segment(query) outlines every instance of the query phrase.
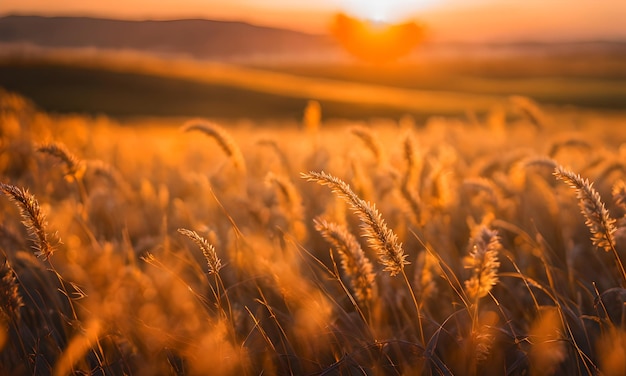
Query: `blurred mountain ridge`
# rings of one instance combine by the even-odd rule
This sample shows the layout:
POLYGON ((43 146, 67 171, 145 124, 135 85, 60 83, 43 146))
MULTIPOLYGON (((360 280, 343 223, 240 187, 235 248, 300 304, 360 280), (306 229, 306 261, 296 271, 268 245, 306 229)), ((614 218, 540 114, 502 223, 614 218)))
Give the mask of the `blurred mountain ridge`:
POLYGON ((249 24, 244 22, 197 19, 135 21, 84 17, 52 17, 17 15, 0 16, 0 43, 21 43, 44 47, 120 49, 163 54, 185 55, 196 58, 211 58, 262 55, 305 54, 314 51, 325 51, 333 48, 334 44, 329 36, 309 34, 297 31, 249 24))

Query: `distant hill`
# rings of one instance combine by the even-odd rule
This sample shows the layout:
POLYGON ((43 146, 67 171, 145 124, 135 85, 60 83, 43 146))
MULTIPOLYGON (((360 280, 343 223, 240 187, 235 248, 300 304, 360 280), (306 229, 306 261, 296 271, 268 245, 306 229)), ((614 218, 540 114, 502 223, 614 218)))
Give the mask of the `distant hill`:
POLYGON ((199 58, 224 57, 235 57, 257 55, 292 55, 330 49, 333 44, 329 37, 304 33, 290 30, 257 26, 241 22, 192 19, 161 21, 134 21, 79 17, 52 17, 11 15, 0 18, 0 43, 25 43, 45 47, 128 49, 145 52, 171 54, 182 54, 199 58))

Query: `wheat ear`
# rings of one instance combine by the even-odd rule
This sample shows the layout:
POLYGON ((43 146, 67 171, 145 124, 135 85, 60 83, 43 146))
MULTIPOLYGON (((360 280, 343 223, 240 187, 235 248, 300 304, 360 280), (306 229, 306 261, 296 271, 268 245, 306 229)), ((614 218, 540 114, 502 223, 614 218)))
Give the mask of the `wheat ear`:
POLYGON ((546 117, 544 113, 539 106, 535 101, 527 97, 517 95, 515 96, 511 96, 509 99, 514 108, 523 113, 532 124, 539 129, 543 128, 546 124, 546 117))
POLYGON ((0 318, 9 321, 14 320, 19 322, 20 316, 20 308, 24 305, 22 297, 19 292, 17 280, 13 269, 7 259, 0 267, 0 318))
POLYGON ((49 236, 46 231, 47 222, 45 216, 42 212, 39 204, 33 195, 31 195, 28 191, 9 184, 0 183, 0 189, 9 199, 15 203, 19 210, 22 218, 22 222, 27 229, 35 244, 35 256, 42 256, 46 260, 53 254, 54 249, 49 236))
POLYGON ((416 224, 421 224, 422 218, 421 201, 419 196, 410 186, 411 182, 414 178, 417 162, 414 150, 412 138, 408 135, 404 142, 404 157, 407 164, 405 173, 403 176, 400 189, 402 195, 409 205, 414 216, 415 216, 416 224))
POLYGON ((363 303, 369 302, 373 296, 373 288, 375 277, 372 266, 356 239, 344 226, 321 219, 314 219, 315 229, 339 252, 342 268, 349 277, 351 282, 351 286, 355 294, 356 299, 363 303))
POLYGON ((214 138, 224 152, 232 161, 235 167, 242 172, 246 172, 246 167, 242 152, 228 132, 227 132, 221 127, 214 123, 203 120, 195 119, 197 120, 192 120, 183 125, 182 130, 186 132, 195 130, 203 133, 210 137, 214 138))
POLYGON ((279 176, 271 172, 269 172, 266 177, 267 184, 273 184, 281 193, 284 198, 286 214, 289 221, 289 227, 291 232, 300 240, 306 238, 307 232, 304 223, 304 216, 301 196, 296 188, 289 178, 283 176, 279 176))
POLYGON ((350 132, 363 141, 366 147, 371 151, 375 158, 376 164, 380 165, 382 162, 384 157, 383 148, 381 144, 373 133, 370 129, 362 126, 354 126, 350 128, 350 132))
POLYGON ((626 271, 615 246, 615 241, 614 234, 617 230, 614 220, 609 214, 598 192, 593 188, 592 183, 560 165, 555 168, 554 176, 563 181, 576 190, 576 197, 578 198, 581 211, 585 218, 585 223, 592 234, 591 238, 592 242, 596 247, 604 249, 607 252, 612 252, 621 275, 622 287, 626 287, 626 271))
POLYGON ((395 233, 387 227, 386 223, 374 205, 359 198, 351 189, 349 185, 340 179, 322 171, 323 172, 315 172, 303 173, 301 176, 306 179, 330 187, 332 191, 336 193, 350 204, 357 215, 362 222, 362 228, 369 245, 378 253, 380 263, 385 266, 384 270, 389 272, 391 276, 395 276, 403 271, 405 265, 410 264, 406 260, 407 256, 404 251, 395 233))
POLYGON ((534 156, 528 157, 523 159, 520 163, 521 166, 526 167, 534 167, 532 166, 541 167, 545 167, 554 170, 557 166, 556 161, 549 157, 543 156, 534 156))
POLYGON ((623 180, 619 180, 613 185, 612 190, 612 194, 614 202, 623 209, 626 209, 626 184, 623 180))
POLYGON ((292 213, 296 218, 296 219, 301 220, 303 216, 301 205, 302 205, 302 199, 297 189, 291 181, 286 177, 277 175, 269 171, 265 178, 267 183, 275 185, 279 192, 280 191, 292 213))
POLYGON ((194 241, 200 248, 207 262, 209 274, 217 274, 222 266, 221 261, 218 257, 213 245, 209 243, 206 239, 201 236, 194 231, 182 228, 179 228, 178 232, 194 241))
POLYGON ((46 144, 40 145, 37 149, 38 152, 44 153, 50 155, 59 159, 64 163, 67 169, 67 175, 78 178, 84 173, 85 167, 84 163, 67 149, 67 148, 64 144, 56 142, 51 142, 46 144))
POLYGON ((472 269, 472 276, 465 283, 466 292, 471 300, 477 300, 487 295, 498 281, 498 270, 500 263, 498 260, 498 253, 501 248, 500 241, 496 230, 489 230, 486 226, 481 226, 472 240, 470 255, 465 257, 464 262, 465 268, 472 269))
POLYGON ((585 223, 589 229, 592 235, 592 241, 594 245, 608 252, 615 246, 614 234, 616 230, 614 219, 610 217, 609 213, 601 199, 599 193, 593 188, 592 183, 560 165, 555 168, 554 176, 576 190, 576 197, 578 198, 581 211, 586 220, 585 223))

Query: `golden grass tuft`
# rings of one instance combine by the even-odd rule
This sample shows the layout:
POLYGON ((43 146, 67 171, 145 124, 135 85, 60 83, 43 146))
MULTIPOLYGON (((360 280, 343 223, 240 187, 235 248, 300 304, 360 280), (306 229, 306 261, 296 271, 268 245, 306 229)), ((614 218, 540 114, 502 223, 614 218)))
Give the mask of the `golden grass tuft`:
POLYGON ((498 282, 498 269, 500 265, 498 258, 498 254, 501 249, 501 246, 497 231, 488 229, 487 227, 481 226, 473 238, 469 255, 464 258, 464 266, 472 271, 471 277, 465 281, 465 288, 469 298, 472 300, 477 300, 489 294, 491 290, 498 282))
POLYGON ((0 183, 0 191, 6 195, 18 208, 24 225, 35 243, 35 255, 43 258, 47 260, 54 252, 55 235, 49 235, 46 230, 47 223, 45 214, 43 213, 39 204, 35 197, 26 190, 9 184, 0 183))
POLYGON ((502 106, 496 135, 481 111, 469 108, 470 120, 444 117, 417 118, 408 129, 399 129, 393 120, 371 119, 366 130, 387 154, 374 163, 373 150, 350 130, 362 123, 335 119, 309 134, 297 118, 285 124, 254 121, 224 123, 224 129, 239 137, 240 145, 221 146, 217 128, 189 125, 188 134, 181 134, 178 120, 133 120, 118 127, 111 118, 46 114, 33 108, 4 110, 0 89, 0 119, 12 129, 1 129, 0 174, 0 191, 11 200, 0 201, 0 374, 139 374, 294 375, 311 374, 475 375, 624 374, 626 284, 614 277, 624 250, 624 154, 623 115, 546 108, 545 115, 556 120, 538 125, 502 106), (59 228, 66 240, 52 256, 53 237, 47 233, 45 212, 51 228, 59 228), (573 132, 589 145, 582 154, 578 143, 558 143, 573 132), (208 130, 215 147, 189 139, 208 130), (593 179, 593 183, 563 169, 557 165, 570 165, 593 179), (79 161, 67 150, 83 150, 96 160, 79 161), (569 188, 559 180, 575 186, 581 198, 568 202, 569 188), (68 175, 81 191, 56 179, 59 171, 68 175), (249 174, 243 175, 234 160, 246 158, 249 174), (55 128, 55 142, 36 150, 55 128), (613 186, 613 201, 604 203, 599 198, 613 186), (54 170, 42 157, 61 161, 54 170), (26 250, 33 245, 44 262, 26 250), (300 181, 296 171, 336 171, 304 173, 300 181), (591 235, 583 221, 594 222, 591 235), (608 245, 613 254, 595 250, 608 245), (20 215, 28 231, 16 221, 20 215), (577 214, 579 201, 585 217, 577 214), (321 236, 304 236, 318 230, 321 236))
POLYGON ((615 241, 614 234, 617 229, 615 226, 615 220, 611 217, 602 200, 598 192, 593 188, 593 184, 579 175, 559 165, 555 169, 554 174, 558 179, 563 181, 576 191, 576 197, 578 198, 581 211, 586 220, 585 223, 589 229, 592 235, 592 241, 594 245, 608 252, 615 247, 615 241))
POLYGON ((384 270, 389 272, 391 276, 395 276, 403 271, 405 265, 409 264, 407 257, 395 233, 388 227, 382 216, 376 209, 374 205, 361 199, 351 190, 350 186, 340 179, 322 171, 305 173, 301 175, 304 179, 328 186, 336 193, 352 206, 352 208, 362 222, 362 229, 370 247, 378 253, 379 260, 384 267, 384 270))
POLYGON ((210 121, 199 119, 195 119, 187 122, 181 128, 183 132, 198 131, 214 139, 227 156, 232 160, 232 162, 236 169, 244 173, 246 172, 246 164, 242 153, 237 144, 228 132, 218 125, 210 121))
POLYGON ((619 180, 613 185, 612 190, 612 194, 614 202, 618 205, 624 209, 626 209, 626 184, 623 180, 619 180))
POLYGON ((40 152, 60 159, 66 165, 66 175, 79 179, 81 178, 85 171, 85 165, 82 161, 69 151, 64 144, 57 142, 52 142, 40 145, 36 150, 40 152))
POLYGON ((374 298, 374 290, 375 276, 372 265, 356 239, 344 226, 321 219, 314 219, 315 227, 318 232, 339 252, 342 268, 346 274, 350 279, 352 289, 357 300, 362 303, 368 303, 374 298))
POLYGON ((384 153, 383 148, 381 144, 372 130, 366 127, 362 126, 354 126, 350 128, 350 133, 351 133, 361 140, 362 140, 366 148, 370 150, 374 157, 377 165, 381 165, 384 160, 384 153))
POLYGON ((15 273, 8 260, 5 260, 0 267, 0 317, 6 321, 11 322, 11 321, 16 322, 20 320, 21 315, 20 310, 24 305, 23 299, 19 291, 19 288, 15 273))
POLYGON ((181 228, 177 230, 181 234, 187 237, 197 244, 201 250, 206 260, 208 266, 208 270, 209 274, 217 274, 222 267, 221 261, 217 255, 216 251, 213 245, 209 243, 206 239, 201 236, 196 232, 188 229, 181 228))
POLYGON ((406 162, 406 169, 400 185, 400 190, 402 195, 409 205, 416 224, 420 225, 422 222, 422 216, 421 199, 415 186, 417 186, 418 162, 415 152, 413 138, 408 134, 403 143, 404 158, 406 162))

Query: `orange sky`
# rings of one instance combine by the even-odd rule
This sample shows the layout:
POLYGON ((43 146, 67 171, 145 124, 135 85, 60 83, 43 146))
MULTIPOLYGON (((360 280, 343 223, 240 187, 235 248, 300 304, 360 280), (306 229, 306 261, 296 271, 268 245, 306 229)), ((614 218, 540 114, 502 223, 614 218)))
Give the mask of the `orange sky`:
POLYGON ((437 40, 477 41, 537 40, 626 39, 626 0, 396 0, 317 0, 313 1, 273 0, 113 0, 105 1, 63 0, 1 0, 0 5, 0 14, 12 13, 58 15, 85 15, 134 19, 209 18, 242 20, 259 24, 280 26, 311 32, 325 32, 331 15, 337 12, 343 12, 357 17, 393 21, 402 21, 408 18, 418 19, 429 27, 430 38, 437 40))

